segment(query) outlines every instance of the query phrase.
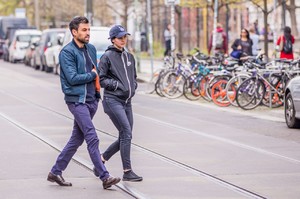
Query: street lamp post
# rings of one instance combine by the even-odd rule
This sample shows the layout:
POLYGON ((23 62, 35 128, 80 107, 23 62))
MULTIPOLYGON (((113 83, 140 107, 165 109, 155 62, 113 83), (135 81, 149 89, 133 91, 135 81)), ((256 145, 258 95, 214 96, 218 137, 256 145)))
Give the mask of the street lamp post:
POLYGON ((148 37, 150 50, 151 64, 151 78, 153 75, 153 37, 152 28, 151 11, 151 1, 149 0, 147 0, 147 11, 148 17, 147 15, 148 27, 148 37))
POLYGON ((218 0, 215 0, 214 3, 214 17, 213 32, 213 40, 212 44, 213 48, 213 52, 215 53, 216 41, 217 29, 216 31, 217 27, 218 11, 218 0))
POLYGON ((39 14, 39 0, 34 0, 34 4, 35 16, 35 25, 37 29, 40 29, 39 18, 40 17, 39 14))
POLYGON ((135 40, 135 48, 137 63, 137 72, 141 72, 140 69, 140 55, 141 39, 140 26, 139 28, 140 22, 140 21, 138 9, 139 5, 138 4, 138 0, 135 0, 135 36, 134 34, 135 40))
MULTIPOLYGON (((180 0, 165 0, 165 4, 170 6, 171 8, 171 50, 172 62, 175 56, 174 54, 175 52, 176 45, 175 38, 175 5, 180 3, 180 0)), ((174 62, 173 63, 174 65, 174 62)))
POLYGON ((85 0, 85 16, 89 21, 92 26, 93 24, 93 0, 85 0))

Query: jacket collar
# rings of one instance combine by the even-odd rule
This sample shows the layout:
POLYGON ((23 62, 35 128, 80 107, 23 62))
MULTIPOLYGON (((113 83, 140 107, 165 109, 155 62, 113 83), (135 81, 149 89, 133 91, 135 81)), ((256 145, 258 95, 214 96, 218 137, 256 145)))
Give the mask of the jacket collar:
MULTIPOLYGON (((80 48, 74 40, 74 39, 73 37, 72 41, 75 46, 78 50, 83 50, 83 48, 80 48)), ((84 44, 84 48, 87 49, 86 44, 84 44)))

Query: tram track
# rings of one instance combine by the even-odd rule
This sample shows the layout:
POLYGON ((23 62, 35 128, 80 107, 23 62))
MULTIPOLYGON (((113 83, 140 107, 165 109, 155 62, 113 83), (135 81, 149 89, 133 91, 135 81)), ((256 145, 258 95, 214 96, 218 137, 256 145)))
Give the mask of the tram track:
MULTIPOLYGON (((0 117, 1 117, 16 127, 27 133, 45 144, 49 146, 55 150, 59 152, 63 151, 62 150, 56 143, 49 139, 43 136, 29 128, 15 120, 4 114, 0 112, 0 117)), ((147 197, 140 193, 121 183, 120 183, 116 185, 115 186, 127 194, 137 199, 146 199, 147 197)), ((74 156, 72 159, 75 163, 81 166, 90 172, 93 172, 93 169, 88 162, 81 158, 77 156, 74 156)))
MULTIPOLYGON (((144 153, 166 162, 179 168, 189 172, 197 176, 203 177, 212 182, 220 185, 224 187, 248 198, 259 198, 264 199, 266 197, 252 191, 230 182, 208 173, 197 168, 174 159, 166 156, 163 154, 142 146, 134 143, 132 143, 133 147, 143 152, 144 153)), ((10 117, 0 112, 0 116, 7 120, 7 121, 48 145, 57 151, 63 150, 54 142, 34 131, 10 117)), ((73 118, 69 117, 69 116, 47 107, 36 103, 27 99, 21 97, 5 91, 5 94, 15 98, 38 108, 49 112, 65 119, 73 121, 73 118)), ((148 197, 136 190, 132 188, 121 183, 115 186, 119 187, 118 188, 134 198, 139 198, 143 199, 148 197)), ((79 157, 74 157, 73 161, 86 169, 92 173, 92 168, 89 163, 79 157)), ((96 128, 96 131, 105 135, 116 138, 116 136, 108 132, 106 132, 100 129, 96 128)), ((156 122, 160 121, 148 117, 137 115, 156 122)), ((174 125, 167 123, 162 124, 174 128, 174 125)), ((191 130, 181 127, 181 130, 187 131, 191 131, 191 130)), ((299 163, 300 161, 292 159, 293 162, 299 163)), ((228 140, 227 143, 232 144, 228 140)), ((259 150, 255 150, 253 151, 259 152, 259 150)), ((178 128, 178 126, 175 127, 178 128)))

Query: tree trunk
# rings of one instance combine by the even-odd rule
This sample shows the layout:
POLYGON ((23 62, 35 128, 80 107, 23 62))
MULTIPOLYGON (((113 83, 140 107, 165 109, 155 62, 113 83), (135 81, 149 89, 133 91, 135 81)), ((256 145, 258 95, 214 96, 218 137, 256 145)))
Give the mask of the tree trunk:
POLYGON ((293 35, 297 37, 299 33, 297 28, 297 24, 296 9, 295 0, 290 0, 290 5, 287 6, 287 10, 289 11, 291 19, 291 25, 292 33, 295 34, 293 35))
POLYGON ((178 51, 181 52, 182 52, 182 11, 181 7, 177 6, 176 7, 176 12, 178 19, 178 29, 176 35, 176 41, 178 42, 176 42, 178 46, 178 51))
POLYGON ((268 52, 268 23, 267 19, 268 15, 267 4, 267 0, 264 0, 264 11, 263 9, 264 17, 264 30, 265 28, 264 35, 264 48, 265 54, 267 57, 267 61, 269 57, 268 52))
POLYGON ((196 23, 197 30, 196 39, 197 37, 197 42, 196 47, 199 47, 200 45, 200 27, 201 23, 200 25, 201 22, 201 18, 200 14, 201 16, 200 8, 197 8, 197 23, 196 21, 197 25, 196 23))

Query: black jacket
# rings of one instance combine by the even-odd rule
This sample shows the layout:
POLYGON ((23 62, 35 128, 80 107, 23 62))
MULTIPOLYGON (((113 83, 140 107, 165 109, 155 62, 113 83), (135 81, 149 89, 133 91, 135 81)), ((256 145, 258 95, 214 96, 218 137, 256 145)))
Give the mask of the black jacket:
POLYGON ((242 50, 244 54, 244 55, 241 56, 252 56, 252 47, 253 43, 251 39, 246 40, 248 41, 243 41, 240 39, 236 39, 232 45, 233 46, 231 46, 233 50, 237 50, 237 48, 240 44, 242 46, 242 50))
POLYGON ((102 56, 99 63, 98 67, 100 71, 100 83, 102 88, 104 88, 104 97, 107 96, 113 97, 121 100, 127 102, 134 96, 137 86, 136 77, 135 60, 132 54, 129 53, 124 50, 122 51, 118 49, 111 45, 102 56))

